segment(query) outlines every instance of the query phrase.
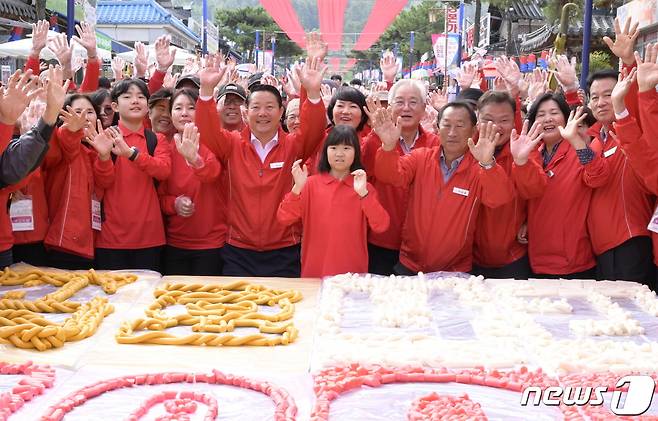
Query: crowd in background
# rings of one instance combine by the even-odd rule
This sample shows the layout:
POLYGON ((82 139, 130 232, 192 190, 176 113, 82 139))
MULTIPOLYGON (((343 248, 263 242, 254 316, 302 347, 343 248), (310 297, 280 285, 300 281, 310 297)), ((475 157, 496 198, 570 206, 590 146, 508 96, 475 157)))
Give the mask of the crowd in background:
POLYGON ((490 88, 476 59, 464 65, 455 83, 461 88, 455 98, 449 94, 448 79, 442 88, 415 79, 399 79, 398 66, 392 53, 384 53, 380 65, 384 81, 344 83, 338 74, 326 79, 326 47, 318 33, 308 35, 305 60, 279 79, 253 66, 247 73, 219 53, 188 61, 182 71, 173 75, 174 52, 165 36, 155 42, 155 64, 149 66, 146 46, 137 42, 135 62, 130 67, 118 57, 112 61, 113 79, 101 78, 93 28, 82 22, 74 39, 88 52, 81 86, 72 83, 71 47, 64 34, 47 41, 48 22, 33 24, 33 48, 25 67, 11 76, 0 97, 0 193, 8 205, 0 215, 0 264, 18 262, 72 269, 152 269, 166 274, 313 277, 349 272, 407 275, 435 271, 468 272, 498 278, 560 277, 570 279, 634 280, 653 286, 658 261, 656 199, 658 189, 658 109, 658 45, 648 45, 642 55, 634 50, 638 24, 615 22, 615 40, 604 39, 620 62, 620 68, 592 73, 586 86, 579 85, 575 59, 553 55, 549 72, 538 69, 524 75, 514 60, 499 56, 494 62, 498 75, 490 88), (40 51, 47 46, 57 55, 57 64, 39 61, 40 51))

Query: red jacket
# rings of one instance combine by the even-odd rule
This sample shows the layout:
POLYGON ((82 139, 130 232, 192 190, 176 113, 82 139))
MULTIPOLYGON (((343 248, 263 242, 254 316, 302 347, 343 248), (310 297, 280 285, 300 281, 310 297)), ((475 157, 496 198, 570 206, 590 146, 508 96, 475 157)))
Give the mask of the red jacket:
POLYGON ((290 191, 293 184, 291 170, 294 160, 308 158, 323 139, 325 123, 324 106, 320 100, 316 105, 307 100, 301 106, 301 117, 302 125, 299 130, 287 135, 281 128, 278 133, 278 143, 269 153, 263 164, 250 141, 252 132, 246 127, 241 133, 222 130, 214 100, 198 100, 195 115, 195 120, 201 134, 201 140, 217 157, 228 173, 228 243, 234 246, 259 251, 265 251, 291 246, 300 243, 300 234, 297 228, 282 225, 276 219, 277 209, 285 194, 290 191))
MULTIPOLYGON (((497 268, 505 266, 521 258, 527 254, 527 246, 518 242, 517 235, 520 228, 527 219, 527 202, 516 193, 514 199, 506 204, 495 208, 481 207, 478 215, 474 237, 473 259, 476 265, 487 268, 497 268)), ((508 142, 496 156, 496 162, 510 177, 512 172, 513 159, 508 142)))
POLYGON ((137 147, 140 151, 134 163, 124 157, 117 157, 115 164, 110 160, 104 162, 97 159, 95 164, 96 184, 104 189, 103 204, 105 217, 100 234, 97 237, 96 247, 114 249, 139 249, 160 246, 166 244, 163 223, 158 196, 154 184, 154 180, 166 180, 171 171, 171 156, 170 143, 163 135, 157 134, 158 142, 153 156, 149 156, 143 129, 133 132, 128 129, 119 121, 118 127, 128 145, 137 147))
POLYGON ((93 148, 87 147, 82 143, 83 135, 82 131, 72 132, 59 126, 50 142, 51 147, 42 167, 46 173, 46 187, 51 223, 44 242, 47 247, 74 254, 90 259, 94 258, 94 235, 91 219, 91 203, 94 190, 94 163, 97 159, 97 153, 93 148))
MULTIPOLYGON (((0 252, 6 251, 12 248, 14 239, 13 237, 12 228, 6 204, 7 204, 11 193, 16 190, 17 186, 7 186, 7 187, 0 189, 0 203, 5 205, 0 211, 0 252)), ((7 125, 0 122, 0 153, 4 152, 11 140, 14 129, 14 125, 7 125)))
POLYGON ((329 174, 324 173, 309 177, 306 184, 299 195, 288 193, 279 206, 277 217, 282 224, 291 225, 301 220, 303 226, 302 257, 302 277, 321 277, 350 272, 363 273, 368 272, 367 228, 380 232, 386 229, 389 223, 388 215, 377 199, 377 194, 372 185, 368 185, 369 194, 362 200, 355 192, 353 186, 353 176, 349 176, 342 180, 338 180, 329 174))
MULTIPOLYGON (((635 173, 641 178, 643 186, 654 195, 658 194, 658 168, 655 163, 658 162, 658 150, 650 145, 650 140, 644 134, 637 123, 636 119, 631 114, 615 123, 615 129, 622 147, 623 151, 635 173)), ((658 265, 658 233, 650 232, 654 247, 653 246, 654 263, 658 265)), ((651 210, 651 215, 658 204, 654 201, 651 210)), ((648 223, 652 215, 645 222, 645 228, 648 223)), ((649 104, 642 104, 644 109, 649 104)), ((644 95, 640 94, 641 102, 644 95)), ((654 111, 658 111, 657 107, 654 111)))
MULTIPOLYGON (((512 175, 517 188, 521 195, 528 200, 528 246, 530 262, 533 272, 540 274, 564 275, 588 270, 596 264, 586 224, 593 187, 599 187, 605 184, 607 168, 601 158, 597 157, 585 166, 581 165, 574 149, 567 141, 562 141, 549 164, 543 170, 539 163, 542 158, 531 159, 526 165, 520 166, 513 165, 512 175)), ((545 147, 541 145, 540 151, 545 147)))
POLYGON ((594 138, 590 146, 609 168, 604 185, 593 190, 587 223, 595 255, 600 255, 636 236, 648 236, 647 223, 653 212, 653 201, 648 191, 630 164, 628 157, 623 153, 620 142, 609 135, 605 144, 601 138, 600 133, 601 125, 597 124, 591 128, 590 133, 594 138))
POLYGON ((202 144, 198 150, 203 162, 203 167, 196 169, 192 168, 178 151, 172 149, 172 168, 170 177, 160 184, 158 190, 162 210, 165 216, 165 225, 167 244, 177 248, 197 250, 218 248, 224 245, 226 238, 226 210, 225 198, 219 182, 221 166, 214 155, 202 144), (175 208, 175 201, 177 197, 183 195, 191 198, 196 210, 190 217, 183 217, 177 214, 175 208))
MULTIPOLYGON (((390 222, 389 228, 383 232, 370 231, 368 235, 368 241, 377 246, 394 250, 400 250, 402 229, 408 208, 408 187, 399 187, 381 181, 375 177, 375 161, 377 150, 381 147, 382 141, 372 130, 362 144, 361 159, 370 181, 377 190, 379 201, 389 214, 390 222)), ((419 124, 419 135, 414 146, 414 150, 427 147, 437 147, 440 143, 437 134, 425 132, 419 124)), ((396 149, 400 157, 406 155, 399 143, 396 149)))
POLYGON ((466 272, 472 269, 472 250, 476 219, 481 203, 490 207, 500 206, 513 199, 513 187, 511 181, 499 165, 489 170, 482 169, 468 151, 448 182, 444 184, 440 161, 441 147, 416 149, 409 155, 400 158, 398 151, 385 152, 381 148, 376 152, 375 175, 379 180, 399 186, 409 186, 408 210, 402 231, 402 240, 400 252, 400 262, 413 271, 459 271, 466 272))
POLYGON ((20 191, 20 193, 31 197, 32 201, 32 206, 34 229, 29 231, 17 231, 13 232, 14 244, 26 244, 35 243, 43 241, 49 226, 48 206, 44 189, 44 176, 39 168, 25 178, 26 185, 16 191, 20 191))

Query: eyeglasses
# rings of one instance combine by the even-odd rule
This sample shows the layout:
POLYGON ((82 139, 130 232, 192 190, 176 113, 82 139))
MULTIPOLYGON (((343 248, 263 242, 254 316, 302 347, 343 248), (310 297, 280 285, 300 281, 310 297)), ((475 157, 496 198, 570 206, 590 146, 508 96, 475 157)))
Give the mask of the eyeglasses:
POLYGON ((286 116, 286 120, 300 120, 300 115, 295 114, 291 114, 291 115, 286 116))
POLYGON ((399 99, 395 99, 392 103, 394 107, 398 108, 402 108, 406 105, 411 109, 416 109, 423 104, 419 101, 415 99, 412 99, 407 101, 399 99))

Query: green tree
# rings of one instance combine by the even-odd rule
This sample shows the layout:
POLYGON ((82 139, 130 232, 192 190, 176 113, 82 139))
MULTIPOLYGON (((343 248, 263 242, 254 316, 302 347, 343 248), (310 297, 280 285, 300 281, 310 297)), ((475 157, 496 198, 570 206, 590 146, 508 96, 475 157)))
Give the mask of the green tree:
POLYGON ((215 21, 219 29, 220 38, 224 38, 236 44, 236 49, 242 52, 251 51, 254 49, 256 29, 261 32, 261 49, 264 41, 265 49, 269 49, 270 45, 269 41, 272 34, 276 34, 276 57, 294 57, 302 55, 302 50, 284 34, 280 33, 281 29, 273 20, 262 7, 246 7, 238 9, 221 9, 216 12, 215 21))

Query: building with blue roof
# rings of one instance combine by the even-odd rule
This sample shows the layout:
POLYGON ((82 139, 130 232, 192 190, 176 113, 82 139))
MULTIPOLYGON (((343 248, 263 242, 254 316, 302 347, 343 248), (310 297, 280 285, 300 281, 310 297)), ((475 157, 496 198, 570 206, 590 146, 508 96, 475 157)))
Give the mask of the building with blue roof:
POLYGON ((97 28, 116 40, 131 45, 138 41, 152 45, 160 35, 171 35, 172 44, 185 49, 193 51, 200 46, 201 40, 200 36, 193 31, 182 21, 172 13, 154 0, 131 0, 127 1, 115 0, 99 0, 97 4, 97 28))

